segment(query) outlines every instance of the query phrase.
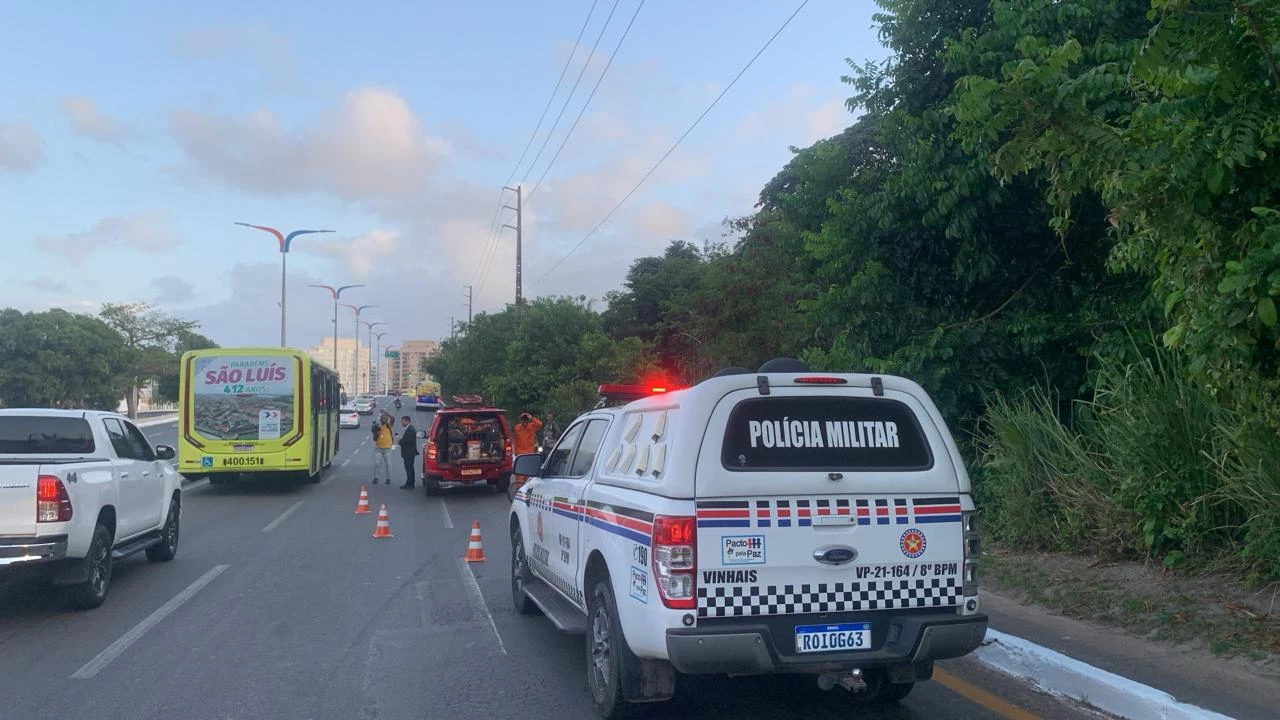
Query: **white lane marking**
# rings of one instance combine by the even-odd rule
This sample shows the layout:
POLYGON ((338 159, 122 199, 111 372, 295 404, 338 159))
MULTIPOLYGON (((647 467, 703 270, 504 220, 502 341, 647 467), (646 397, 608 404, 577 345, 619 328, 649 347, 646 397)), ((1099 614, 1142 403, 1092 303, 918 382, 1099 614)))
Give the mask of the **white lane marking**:
POLYGON ((262 529, 262 533, 271 532, 300 507, 305 502, 300 500, 284 511, 270 523, 262 529))
POLYGON ((140 622, 73 674, 71 679, 90 679, 126 650, 152 628, 166 618, 229 567, 229 565, 223 564, 214 567, 146 618, 140 622))
POLYGON ((350 457, 349 457, 342 462, 341 462, 339 467, 346 467, 350 462, 352 458, 350 457))
POLYGON ((483 610, 488 623, 497 641, 501 654, 508 655, 505 646, 481 592, 477 581, 471 569, 463 558, 457 558, 457 563, 469 596, 472 602, 483 610))
POLYGON ((451 517, 446 504, 442 498, 440 504, 444 517, 445 529, 454 529, 451 517))

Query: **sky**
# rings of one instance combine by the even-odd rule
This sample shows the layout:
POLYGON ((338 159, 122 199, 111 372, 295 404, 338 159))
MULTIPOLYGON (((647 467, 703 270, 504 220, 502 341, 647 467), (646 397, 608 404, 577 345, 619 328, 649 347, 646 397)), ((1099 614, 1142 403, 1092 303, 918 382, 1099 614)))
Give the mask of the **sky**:
MULTIPOLYGON (((515 247, 513 197, 504 184, 523 188, 523 294, 600 297, 621 284, 633 259, 660 253, 670 241, 720 242, 723 219, 750 214, 762 188, 800 148, 851 125, 846 61, 882 60, 871 0, 812 0, 647 181, 593 234, 587 237, 741 70, 799 4, 799 0, 549 0, 545 2, 192 3, 122 2, 105 6, 27 1, 8 3, 0 32, 0 249, 0 306, 95 312, 102 302, 147 302, 164 312, 200 322, 200 330, 224 346, 279 344, 282 253, 273 236, 234 223, 333 231, 295 238, 287 257, 287 344, 306 348, 333 333, 333 299, 310 284, 365 285, 342 294, 341 302, 373 306, 360 319, 386 323, 383 344, 449 336, 451 318, 466 319, 466 285, 472 286, 473 313, 497 311, 515 298, 515 247)), ((355 314, 341 308, 338 331, 349 338, 355 314)))

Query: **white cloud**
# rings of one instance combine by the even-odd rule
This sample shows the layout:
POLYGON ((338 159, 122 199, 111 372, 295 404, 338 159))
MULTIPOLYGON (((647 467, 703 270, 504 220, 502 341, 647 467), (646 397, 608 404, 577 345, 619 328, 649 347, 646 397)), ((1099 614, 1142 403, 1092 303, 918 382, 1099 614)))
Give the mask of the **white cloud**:
POLYGON ((158 305, 178 305, 188 303, 194 300, 196 296, 191 287, 190 279, 169 275, 154 277, 150 284, 158 291, 153 302, 158 305))
POLYGON ((29 173, 44 160, 45 140, 26 122, 16 121, 14 122, 0 122, 0 170, 21 174, 29 173))
POLYGON ((735 132, 742 140, 757 141, 765 137, 780 139, 785 143, 803 147, 835 134, 852 124, 853 118, 844 105, 844 99, 825 97, 814 87, 803 83, 792 84, 787 98, 778 100, 747 116, 738 125, 735 132))
POLYGON ((47 292, 64 293, 70 290, 70 285, 66 282, 46 275, 42 275, 32 279, 27 282, 29 286, 35 289, 47 292))
POLYGON ((101 219, 89 230, 58 235, 41 235, 34 240, 34 245, 44 251, 62 256, 69 264, 77 265, 87 256, 97 250, 113 247, 123 247, 150 253, 164 253, 170 251, 179 241, 175 228, 167 217, 153 213, 140 213, 129 216, 114 216, 101 219))
POLYGON ((79 134, 103 142, 122 145, 132 141, 139 135, 137 130, 108 116, 101 114, 92 100, 82 96, 64 96, 61 101, 61 108, 71 122, 73 129, 79 134))
POLYGON ((313 131, 293 132, 283 128, 269 110, 262 109, 242 118, 229 118, 180 109, 171 118, 171 131, 189 159, 190 169, 248 191, 275 194, 300 194, 316 190, 347 200, 383 205, 389 202, 404 202, 421 194, 432 172, 440 167, 449 151, 445 141, 427 134, 422 123, 403 98, 391 91, 367 88, 348 92, 337 107, 313 131))
POLYGON ((299 251, 324 255, 334 259, 347 274, 343 276, 362 281, 368 279, 375 269, 393 259, 400 243, 400 232, 393 230, 374 229, 355 238, 339 238, 331 240, 312 241, 298 247, 299 251))
POLYGON ((668 203, 655 201, 633 209, 629 214, 629 224, 634 231, 646 239, 662 238, 664 246, 667 239, 685 239, 693 227, 694 219, 690 214, 668 203))
POLYGON ((278 32, 263 24, 233 24, 227 23, 181 33, 175 40, 175 50, 179 57, 190 61, 205 60, 223 63, 240 61, 250 64, 263 74, 272 90, 281 91, 294 89, 298 81, 297 55, 292 37, 278 32))

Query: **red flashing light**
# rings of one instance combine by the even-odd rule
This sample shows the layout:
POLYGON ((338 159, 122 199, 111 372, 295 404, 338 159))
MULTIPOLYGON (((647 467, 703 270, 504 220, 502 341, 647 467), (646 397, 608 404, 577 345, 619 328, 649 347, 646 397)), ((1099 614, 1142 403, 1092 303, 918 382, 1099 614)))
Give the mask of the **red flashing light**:
POLYGON ((800 384, 824 384, 828 385, 841 384, 847 384, 847 379, 838 377, 824 376, 807 376, 805 377, 796 378, 794 382, 800 384))

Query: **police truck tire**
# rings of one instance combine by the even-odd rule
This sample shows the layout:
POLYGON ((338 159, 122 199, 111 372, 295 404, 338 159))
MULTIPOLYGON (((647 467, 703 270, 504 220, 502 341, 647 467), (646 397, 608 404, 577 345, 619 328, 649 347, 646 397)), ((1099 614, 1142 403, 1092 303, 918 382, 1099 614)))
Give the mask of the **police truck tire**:
POLYGON ((525 591, 525 586, 530 577, 521 531, 518 526, 512 529, 512 555, 511 580, 513 603, 517 611, 521 614, 529 615, 539 613, 539 608, 528 595, 525 591))
POLYGON ((610 579, 606 576, 597 582, 591 591, 588 602, 588 627, 585 636, 588 683, 593 703, 599 716, 608 720, 637 717, 647 706, 628 703, 623 694, 622 674, 634 670, 637 660, 627 644, 619 622, 610 579))
POLYGON ((97 608, 103 604, 108 593, 113 568, 112 555, 112 536, 105 524, 97 523, 85 560, 87 575, 86 581, 68 589, 68 600, 74 608, 84 610, 97 608))
POLYGON ((906 698, 910 694, 916 683, 892 683, 884 686, 877 698, 877 702, 892 703, 900 701, 906 698))

